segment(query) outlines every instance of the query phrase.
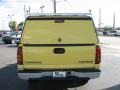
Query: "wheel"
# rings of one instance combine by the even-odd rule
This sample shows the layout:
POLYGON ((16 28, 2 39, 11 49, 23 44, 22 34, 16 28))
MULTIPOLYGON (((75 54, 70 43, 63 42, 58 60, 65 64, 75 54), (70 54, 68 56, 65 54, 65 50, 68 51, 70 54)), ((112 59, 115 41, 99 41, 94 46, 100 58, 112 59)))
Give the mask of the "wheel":
POLYGON ((12 39, 11 42, 11 44, 15 44, 15 39, 12 39))
POLYGON ((20 43, 17 43, 17 47, 19 44, 20 43))
POLYGON ((5 41, 4 42, 5 44, 9 44, 9 42, 5 41))

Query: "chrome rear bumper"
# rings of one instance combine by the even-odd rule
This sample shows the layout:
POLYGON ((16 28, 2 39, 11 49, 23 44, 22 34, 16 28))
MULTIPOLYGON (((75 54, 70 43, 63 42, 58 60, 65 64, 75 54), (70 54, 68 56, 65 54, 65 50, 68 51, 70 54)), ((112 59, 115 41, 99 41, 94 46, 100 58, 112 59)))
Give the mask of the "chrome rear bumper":
MULTIPOLYGON (((51 71, 47 72, 43 72, 37 73, 29 73, 21 72, 23 73, 18 73, 18 77, 22 79, 28 80, 29 79, 41 78, 48 77, 53 77, 53 72, 51 71)), ((70 73, 66 75, 66 77, 70 77, 71 76, 81 78, 87 78, 94 79, 99 77, 100 75, 100 71, 96 72, 81 72, 69 71, 65 71, 70 73)))

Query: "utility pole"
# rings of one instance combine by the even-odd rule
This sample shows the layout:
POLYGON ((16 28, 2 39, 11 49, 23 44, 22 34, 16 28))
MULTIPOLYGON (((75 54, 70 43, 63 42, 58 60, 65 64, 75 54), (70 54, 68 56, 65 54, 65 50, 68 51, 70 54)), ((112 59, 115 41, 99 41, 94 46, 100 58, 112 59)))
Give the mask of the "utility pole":
POLYGON ((8 14, 8 19, 9 17, 10 21, 12 21, 12 17, 15 15, 11 14, 13 15, 8 14))
POLYGON ((24 4, 24 20, 26 17, 26 6, 24 4))
POLYGON ((115 30, 115 13, 114 11, 113 20, 113 30, 115 30))
POLYGON ((101 8, 99 8, 99 30, 101 30, 101 8))
MULTIPOLYGON (((59 3, 55 0, 51 0, 53 1, 53 5, 54 13, 56 13, 57 12, 56 8, 56 4, 59 3)), ((64 1, 68 1, 66 0, 64 0, 64 1)), ((60 1, 58 2, 60 2, 63 0, 60 1)))
POLYGON ((53 0, 53 3, 54 13, 56 13, 56 0, 53 0))

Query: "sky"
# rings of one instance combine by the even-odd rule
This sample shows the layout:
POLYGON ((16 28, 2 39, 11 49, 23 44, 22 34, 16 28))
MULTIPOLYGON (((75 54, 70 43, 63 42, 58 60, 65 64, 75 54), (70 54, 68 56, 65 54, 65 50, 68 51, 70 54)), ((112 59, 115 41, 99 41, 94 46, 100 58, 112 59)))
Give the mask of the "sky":
MULTIPOLYGON (((113 16, 115 12, 115 25, 116 27, 120 27, 120 0, 56 0, 57 4, 57 13, 88 13, 90 9, 92 12, 92 16, 96 27, 98 27, 99 21, 99 11, 101 8, 101 26, 113 26, 113 16)), ((42 6, 44 6, 43 11, 43 13, 53 13, 53 0, 0 0, 0 30, 2 29, 9 30, 8 23, 12 20, 16 20, 18 24, 19 23, 25 19, 25 16, 24 7, 26 12, 29 8, 30 5, 30 9, 31 13, 42 13, 41 9, 39 8, 42 6)))

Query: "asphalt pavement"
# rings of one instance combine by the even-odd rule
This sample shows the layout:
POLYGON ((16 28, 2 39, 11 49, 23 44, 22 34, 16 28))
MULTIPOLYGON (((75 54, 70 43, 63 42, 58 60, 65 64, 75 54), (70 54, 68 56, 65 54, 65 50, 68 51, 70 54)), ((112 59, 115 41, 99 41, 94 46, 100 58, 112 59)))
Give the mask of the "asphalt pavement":
POLYGON ((101 71, 101 74, 99 78, 90 80, 89 81, 87 84, 83 85, 81 84, 83 83, 74 83, 77 85, 72 86, 73 84, 69 81, 35 81, 30 84, 29 85, 28 81, 19 79, 17 76, 17 67, 16 63, 17 63, 16 59, 16 55, 17 47, 16 45, 8 44, 6 45, 2 43, 0 45, 0 90, 102 90, 120 90, 120 50, 118 47, 117 49, 115 48, 108 47, 109 45, 107 46, 101 45, 102 53, 101 71), (68 84, 66 83, 69 82, 68 84))

